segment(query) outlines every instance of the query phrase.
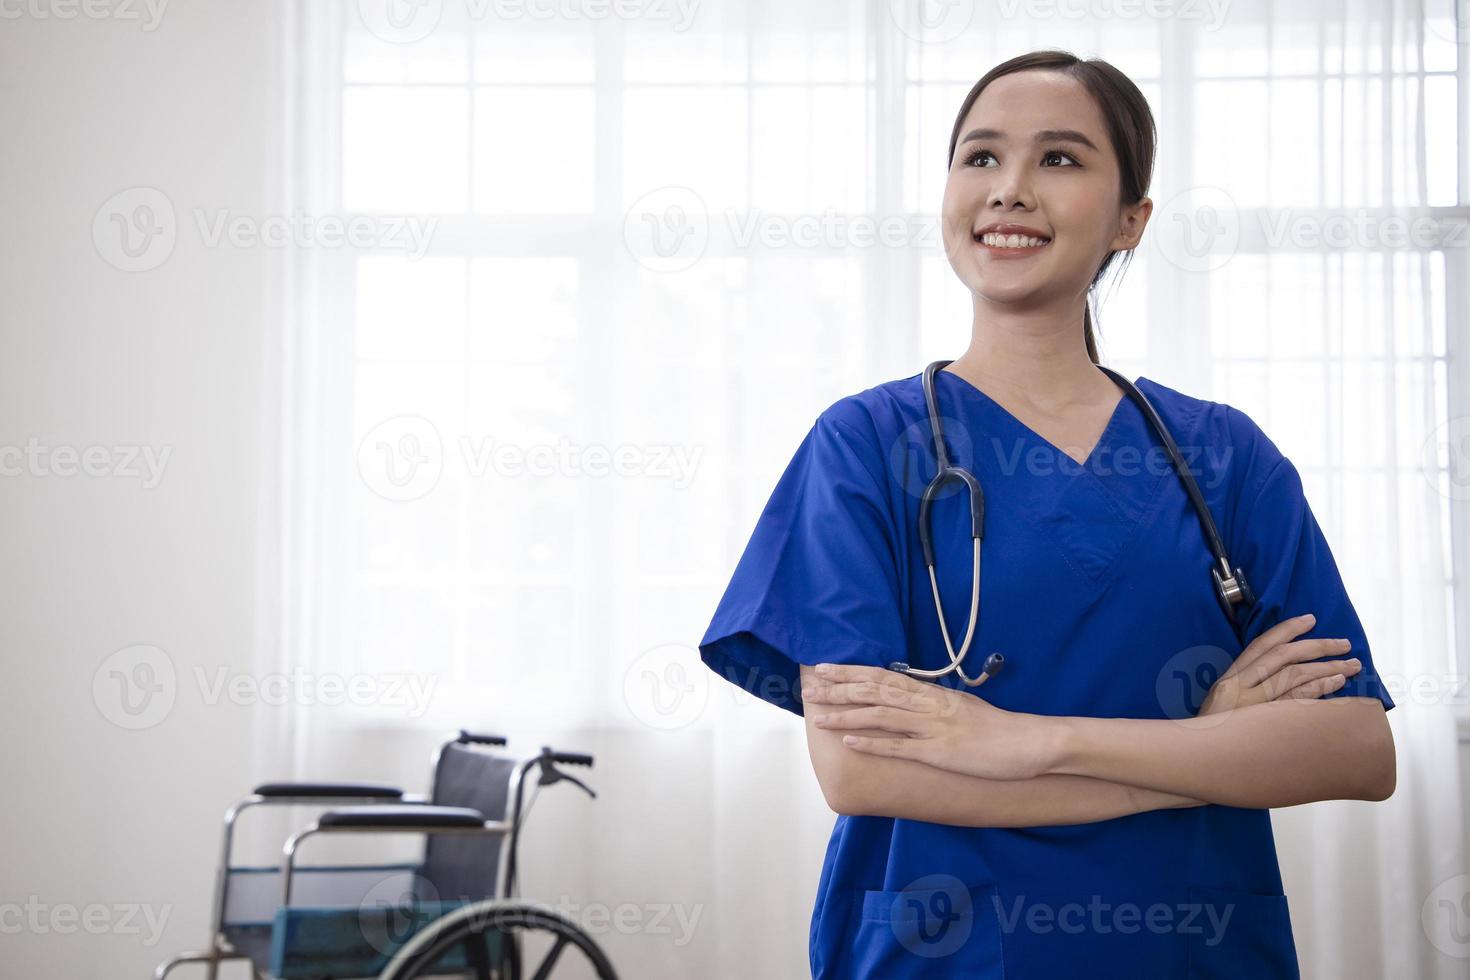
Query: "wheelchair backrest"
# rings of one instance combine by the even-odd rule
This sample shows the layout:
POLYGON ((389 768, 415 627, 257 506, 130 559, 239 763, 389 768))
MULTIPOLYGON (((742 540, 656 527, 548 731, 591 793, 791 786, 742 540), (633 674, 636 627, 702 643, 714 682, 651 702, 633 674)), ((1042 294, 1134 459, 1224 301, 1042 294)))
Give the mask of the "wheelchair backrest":
MULTIPOLYGON (((487 820, 496 821, 506 819, 511 776, 519 761, 488 753, 460 742, 444 745, 439 757, 432 788, 432 804, 469 807, 481 812, 487 820)), ((441 901, 494 898, 503 834, 475 835, 430 834, 426 844, 423 877, 441 901)))

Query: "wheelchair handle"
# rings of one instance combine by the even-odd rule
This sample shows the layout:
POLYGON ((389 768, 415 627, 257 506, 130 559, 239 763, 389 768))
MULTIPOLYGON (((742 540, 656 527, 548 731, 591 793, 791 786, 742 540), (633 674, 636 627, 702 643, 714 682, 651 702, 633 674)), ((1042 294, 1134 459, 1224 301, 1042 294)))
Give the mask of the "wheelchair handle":
POLYGON ((503 736, 492 734, 471 732, 467 730, 461 729, 456 741, 463 744, 475 744, 499 746, 506 746, 508 739, 503 736))
POLYGON ((593 758, 590 754, 559 752, 553 750, 549 747, 543 746, 541 754, 537 761, 541 770, 539 785, 546 786, 562 781, 567 781, 577 786, 594 799, 597 794, 582 781, 556 768, 557 764, 592 766, 593 758))

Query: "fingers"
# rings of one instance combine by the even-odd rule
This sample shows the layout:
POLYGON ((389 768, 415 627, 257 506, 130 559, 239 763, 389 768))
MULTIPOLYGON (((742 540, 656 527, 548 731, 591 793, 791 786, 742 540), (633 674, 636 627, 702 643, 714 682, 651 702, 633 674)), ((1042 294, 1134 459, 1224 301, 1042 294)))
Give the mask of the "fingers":
POLYGON ((1340 672, 1302 684, 1287 691, 1280 699, 1315 699, 1339 689, 1346 683, 1346 676, 1340 672))
POLYGON ((817 704, 847 704, 904 706, 913 710, 932 710, 937 704, 940 693, 946 690, 935 685, 921 682, 882 668, 832 664, 817 665, 818 677, 801 679, 803 702, 817 704), (835 670, 823 670, 823 668, 839 668, 835 670))
POLYGON ((849 734, 843 737, 843 744, 856 751, 873 755, 911 759, 917 761, 924 761, 924 755, 927 750, 926 740, 899 738, 884 738, 849 734))
POLYGON ((910 711, 881 705, 855 708, 844 711, 814 715, 812 720, 816 727, 826 730, 849 732, 869 730, 912 736, 924 731, 923 717, 910 711))
MULTIPOLYGON (((1311 638, 1283 644, 1259 657, 1253 664, 1240 671, 1241 680, 1250 687, 1263 683, 1289 665, 1318 660, 1324 657, 1340 657, 1351 648, 1348 640, 1337 638, 1311 638)), ((1340 665, 1344 660, 1334 660, 1340 665)))
POLYGON ((1262 686, 1267 700, 1276 700, 1291 691, 1310 683, 1336 676, 1348 677, 1357 674, 1361 669, 1361 662, 1355 658, 1348 660, 1334 660, 1323 662, 1289 665, 1267 679, 1262 686))
POLYGON ((1247 646, 1222 676, 1233 676, 1253 664, 1262 656, 1283 643, 1311 628, 1316 622, 1315 616, 1310 613, 1284 620, 1265 631, 1247 646))

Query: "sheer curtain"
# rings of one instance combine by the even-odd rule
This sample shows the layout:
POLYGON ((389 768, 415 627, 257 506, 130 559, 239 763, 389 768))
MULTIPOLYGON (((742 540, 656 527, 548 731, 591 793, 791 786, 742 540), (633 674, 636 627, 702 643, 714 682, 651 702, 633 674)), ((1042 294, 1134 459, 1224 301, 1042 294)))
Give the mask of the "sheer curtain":
POLYGON ((773 483, 816 414, 837 398, 964 349, 970 304, 937 244, 937 218, 949 128, 964 93, 990 66, 1025 50, 1053 46, 1110 59, 1150 97, 1161 136, 1148 245, 1100 299, 1100 344, 1105 364, 1246 410, 1297 463, 1397 702, 1399 790, 1387 804, 1321 803, 1274 816, 1306 976, 1452 975, 1462 872, 1453 701, 1454 557, 1467 557, 1448 420, 1468 384, 1448 355, 1465 337, 1464 255, 1438 239, 1395 246, 1348 219, 1427 216, 1437 229, 1462 216, 1457 140, 1463 79, 1453 21, 1416 3, 1234 2, 1220 12, 1182 3, 1168 16, 1070 16, 1068 4, 917 6, 898 2, 631 4, 601 18, 576 7, 449 0, 288 1, 282 211, 356 217, 357 241, 285 252, 279 336, 281 470, 270 475, 267 662, 341 679, 345 696, 270 713, 260 736, 266 757, 288 759, 294 775, 396 778, 418 789, 436 735, 461 726, 503 731, 522 752, 547 744, 596 752, 597 801, 549 792, 527 831, 522 891, 579 917, 628 976, 805 976, 808 920, 832 816, 820 800, 797 721, 710 676, 693 649, 773 483))

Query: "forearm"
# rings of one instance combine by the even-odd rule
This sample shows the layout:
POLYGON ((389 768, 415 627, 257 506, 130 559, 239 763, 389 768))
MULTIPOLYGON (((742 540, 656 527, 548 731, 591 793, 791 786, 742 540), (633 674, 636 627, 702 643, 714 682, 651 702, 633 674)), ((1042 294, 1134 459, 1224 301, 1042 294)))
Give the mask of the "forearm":
POLYGON ((1049 773, 1085 776, 1135 785, 1213 803, 1250 808, 1282 807, 1329 799, 1382 800, 1392 793, 1395 776, 1394 748, 1381 704, 1372 698, 1278 700, 1202 717, 1174 720, 1070 717, 1055 719, 1056 751, 1049 773))
POLYGON ((861 755, 838 745, 838 750, 850 753, 841 812, 917 820, 963 827, 1011 827, 1056 826, 1100 821, 1155 809, 1196 806, 1201 802, 1180 795, 1091 777, 1064 774, 1046 775, 1024 780, 989 780, 942 770, 915 761, 861 755))
POLYGON ((856 816, 881 816, 968 827, 1016 827, 1064 825, 1099 821, 1155 809, 1202 805, 1199 801, 1176 794, 1089 777, 1063 774, 1039 776, 1028 780, 990 780, 941 769, 913 761, 858 753, 841 744, 841 734, 819 728, 806 720, 809 755, 828 803, 835 812, 856 816))

